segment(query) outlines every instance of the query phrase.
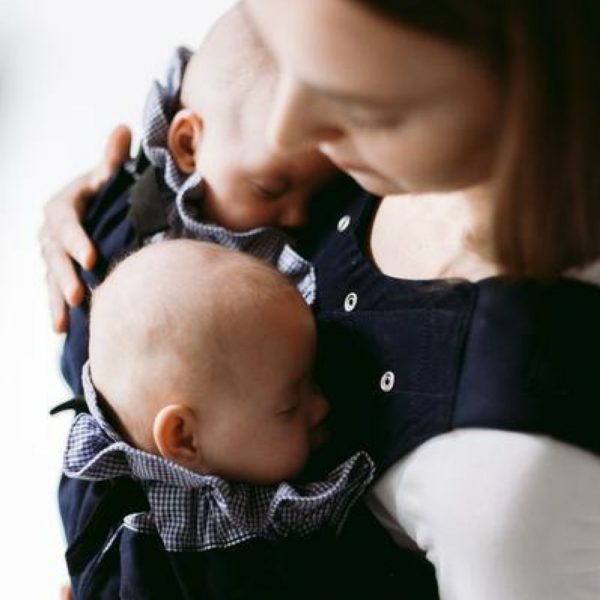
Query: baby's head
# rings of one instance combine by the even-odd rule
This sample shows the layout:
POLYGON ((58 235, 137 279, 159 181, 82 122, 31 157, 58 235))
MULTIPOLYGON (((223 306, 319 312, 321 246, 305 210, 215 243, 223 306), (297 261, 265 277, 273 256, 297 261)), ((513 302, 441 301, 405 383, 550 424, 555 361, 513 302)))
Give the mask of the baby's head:
POLYGON ((179 169, 188 174, 198 171, 202 174, 204 190, 202 209, 204 218, 235 231, 270 225, 285 228, 297 228, 305 223, 309 199, 317 189, 335 173, 333 165, 321 154, 315 151, 283 155, 277 154, 268 146, 266 132, 277 76, 274 63, 249 24, 243 8, 238 5, 227 13, 216 25, 190 60, 185 72, 180 99, 182 107, 171 123, 168 138, 169 149, 179 169))
POLYGON ((296 289, 279 272, 249 256, 208 243, 180 239, 151 245, 123 260, 93 293, 90 321, 90 362, 92 379, 116 427, 130 443, 149 452, 158 453, 192 470, 238 481, 269 484, 295 477, 303 467, 311 449, 323 441, 324 433, 321 423, 328 411, 328 404, 313 384, 312 369, 317 339, 313 315, 296 289))

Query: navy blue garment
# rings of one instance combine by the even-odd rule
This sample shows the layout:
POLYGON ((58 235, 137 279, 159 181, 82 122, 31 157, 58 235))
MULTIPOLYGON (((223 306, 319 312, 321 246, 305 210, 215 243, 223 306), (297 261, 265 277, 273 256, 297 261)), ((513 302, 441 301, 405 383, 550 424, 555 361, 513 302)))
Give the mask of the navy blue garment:
POLYGON ((60 488, 61 513, 65 522, 69 547, 66 558, 75 599, 202 599, 231 599, 268 600, 278 598, 324 600, 334 598, 398 598, 398 586, 420 591, 410 597, 425 600, 437 598, 432 572, 427 565, 419 564, 410 554, 398 551, 362 507, 339 538, 325 532, 306 538, 290 538, 280 543, 254 540, 229 548, 202 552, 165 552, 157 535, 137 533, 120 526, 120 521, 125 514, 146 508, 138 486, 128 479, 118 479, 106 484, 64 478, 60 488))
MULTIPOLYGON (((362 193, 341 212, 333 201, 315 214, 317 226, 304 237, 304 249, 316 265, 318 280, 317 315, 319 326, 319 380, 333 405, 335 441, 322 456, 324 464, 337 462, 337 452, 347 455, 353 448, 366 446, 381 471, 429 438, 457 427, 488 427, 545 434, 597 453, 600 441, 593 430, 592 406, 600 391, 594 367, 600 338, 600 290, 595 286, 563 279, 552 282, 516 281, 496 277, 473 283, 461 280, 412 281, 386 277, 366 258, 363 250, 377 199, 362 193)), ((119 528, 122 516, 143 508, 144 497, 130 480, 107 485, 63 479, 60 498, 69 547, 67 558, 77 598, 106 597, 122 596, 136 598, 168 597, 261 598, 298 594, 313 597, 397 597, 404 592, 410 597, 424 600, 437 598, 433 569, 422 556, 397 549, 365 510, 357 510, 339 539, 326 534, 276 545, 258 542, 215 553, 166 554, 156 539, 119 528), (107 546, 113 535, 118 542, 107 546)), ((103 237, 107 258, 124 251, 114 233, 103 237)), ((104 233, 129 230, 126 246, 135 236, 130 222, 125 227, 118 219, 104 233)))
MULTIPOLYGON (((134 599, 233 599, 306 598, 321 599, 371 597, 384 600, 398 597, 399 590, 411 590, 411 599, 434 600, 438 597, 432 566, 411 553, 398 549, 363 505, 353 512, 340 536, 324 531, 306 538, 292 538, 277 542, 254 540, 230 548, 203 552, 166 552, 157 535, 135 532, 121 526, 124 515, 147 510, 147 500, 138 484, 125 477, 105 482, 93 482, 63 477, 59 488, 59 505, 68 544, 66 559, 75 599, 129 598, 134 599)), ((113 262, 141 244, 141 239, 166 228, 165 209, 169 200, 155 171, 147 169, 139 179, 123 168, 90 205, 85 218, 85 226, 99 252, 98 264, 91 273, 83 272, 82 277, 91 288, 102 280, 113 262)), ((81 393, 81 368, 87 359, 88 306, 85 302, 81 307, 71 310, 71 323, 62 358, 63 373, 75 393, 81 393)), ((313 220, 319 227, 305 234, 305 247, 314 246, 320 224, 329 220, 337 204, 328 200, 328 204, 314 204, 318 211, 313 220)), ((341 182, 343 189, 336 197, 346 199, 347 182, 341 182)))
POLYGON ((600 454, 600 441, 594 416, 596 400, 600 395, 600 380, 597 376, 597 358, 600 354, 600 286, 567 279, 544 282, 493 277, 475 283, 463 280, 407 280, 384 276, 364 254, 368 231, 378 200, 365 192, 351 206, 334 217, 312 252, 318 280, 317 312, 321 361, 320 382, 338 420, 335 431, 345 432, 344 445, 357 445, 368 450, 381 472, 426 440, 459 427, 484 427, 544 434, 600 454))

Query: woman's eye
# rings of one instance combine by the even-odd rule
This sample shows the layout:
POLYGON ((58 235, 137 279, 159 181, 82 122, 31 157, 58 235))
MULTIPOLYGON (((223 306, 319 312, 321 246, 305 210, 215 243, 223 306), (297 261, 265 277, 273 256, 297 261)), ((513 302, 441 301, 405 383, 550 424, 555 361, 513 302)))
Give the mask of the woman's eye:
POLYGON ((379 129, 387 129, 395 127, 398 123, 398 119, 395 117, 383 117, 371 115, 351 114, 347 118, 350 125, 359 129, 370 129, 374 130, 379 129))

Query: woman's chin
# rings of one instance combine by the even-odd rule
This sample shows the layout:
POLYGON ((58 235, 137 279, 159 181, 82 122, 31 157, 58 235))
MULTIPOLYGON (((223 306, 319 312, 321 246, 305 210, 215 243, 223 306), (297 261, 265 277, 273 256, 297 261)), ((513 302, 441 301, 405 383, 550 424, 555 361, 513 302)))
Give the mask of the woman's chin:
POLYGON ((378 196, 383 196, 403 193, 404 191, 398 185, 386 178, 374 172, 352 169, 348 169, 346 172, 364 189, 369 192, 378 196))

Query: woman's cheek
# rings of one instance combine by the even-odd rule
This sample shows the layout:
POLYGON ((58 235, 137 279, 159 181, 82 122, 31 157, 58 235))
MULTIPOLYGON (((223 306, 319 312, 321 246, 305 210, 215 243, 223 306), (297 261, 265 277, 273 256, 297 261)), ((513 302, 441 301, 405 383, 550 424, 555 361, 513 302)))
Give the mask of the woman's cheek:
POLYGON ((465 133, 452 128, 428 126, 415 123, 387 139, 372 143, 370 147, 369 160, 380 175, 394 186, 396 192, 422 193, 438 191, 448 191, 476 184, 482 176, 483 166, 478 148, 473 148, 473 140, 460 136, 465 133))

